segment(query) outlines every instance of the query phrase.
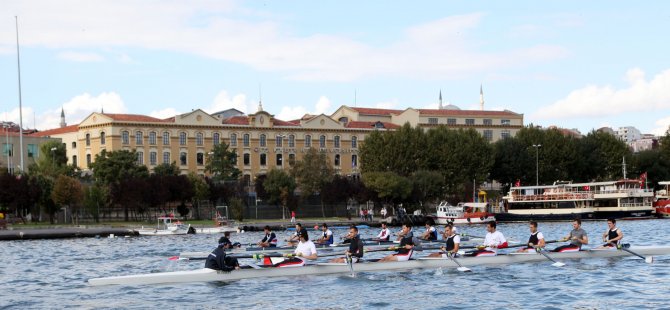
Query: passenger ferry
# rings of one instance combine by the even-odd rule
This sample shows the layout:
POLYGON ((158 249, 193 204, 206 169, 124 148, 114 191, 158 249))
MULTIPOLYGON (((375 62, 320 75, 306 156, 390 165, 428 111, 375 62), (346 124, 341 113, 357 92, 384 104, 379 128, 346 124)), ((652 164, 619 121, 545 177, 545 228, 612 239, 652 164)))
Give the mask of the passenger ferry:
POLYGON ((623 179, 616 181, 581 183, 574 183, 567 181, 557 181, 553 185, 533 186, 515 186, 511 188, 508 194, 504 197, 505 207, 502 212, 494 214, 499 221, 555 220, 590 219, 625 218, 647 218, 652 217, 654 196, 653 190, 646 188, 643 180, 633 179, 623 179))
POLYGON ((670 218, 670 195, 669 197, 670 189, 670 181, 662 181, 657 184, 664 187, 664 188, 658 191, 656 191, 655 200, 654 204, 657 217, 666 218, 670 218))

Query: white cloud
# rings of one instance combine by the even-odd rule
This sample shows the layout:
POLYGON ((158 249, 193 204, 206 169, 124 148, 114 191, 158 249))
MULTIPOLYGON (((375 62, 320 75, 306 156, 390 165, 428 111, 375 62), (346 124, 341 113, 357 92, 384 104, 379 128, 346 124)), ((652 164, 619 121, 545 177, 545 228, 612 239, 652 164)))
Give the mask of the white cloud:
POLYGON ((330 101, 327 97, 323 96, 321 96, 317 102, 315 106, 315 114, 324 114, 328 112, 331 106, 331 102, 330 101))
POLYGON ((330 99, 325 96, 320 96, 312 108, 306 108, 302 106, 284 106, 279 113, 275 115, 276 118, 282 120, 293 120, 302 118, 306 114, 315 115, 324 114, 328 113, 331 105, 330 99))
MULTIPOLYGON (((286 18, 235 6, 236 2, 211 0, 166 2, 157 0, 137 1, 96 1, 94 6, 86 0, 44 1, 4 1, 0 17, 10 20, 15 14, 20 16, 22 45, 62 49, 111 48, 134 48, 185 53, 244 64, 259 70, 282 72, 288 79, 296 79, 349 81, 363 77, 396 75, 423 78, 461 78, 466 74, 478 74, 502 67, 524 66, 566 56, 566 50, 557 46, 522 46, 517 49, 498 52, 478 52, 476 47, 487 42, 473 40, 469 31, 478 27, 484 15, 479 13, 451 16, 411 26, 400 32, 385 45, 370 44, 339 34, 335 35, 319 33, 295 34, 286 18)), ((0 27, 0 45, 12 45, 15 39, 13 29, 0 27)))
POLYGON ((660 119, 655 122, 655 127, 652 131, 651 133, 657 136, 664 136, 666 132, 670 129, 670 116, 660 119))
POLYGON ((165 108, 165 109, 150 111, 149 116, 161 119, 164 119, 169 118, 182 113, 173 108, 165 108))
MULTIPOLYGON (((87 93, 76 96, 61 105, 65 113, 65 118, 68 125, 77 124, 94 112, 100 112, 103 107, 106 113, 127 113, 127 109, 120 96, 114 92, 104 92, 95 97, 87 93)), ((60 123, 61 107, 54 109, 43 111, 38 115, 33 113, 33 108, 29 106, 24 105, 23 112, 23 118, 24 128, 31 128, 35 123, 38 130, 44 130, 58 128, 60 123)), ((19 123, 19 118, 18 107, 6 113, 7 113, 7 119, 14 122, 19 123)))
POLYGON ((374 106, 375 108, 384 109, 397 109, 397 107, 399 104, 397 99, 394 99, 390 101, 386 101, 375 103, 374 106))
POLYGON ((670 108, 670 70, 665 70, 648 81, 645 77, 644 72, 637 67, 628 71, 625 78, 628 85, 620 89, 616 89, 610 86, 602 86, 592 85, 572 91, 567 97, 534 112, 530 119, 560 119, 597 117, 619 115, 629 112, 657 111, 670 108))
POLYGON ((222 90, 217 94, 212 103, 210 107, 203 109, 208 113, 213 113, 233 108, 238 110, 244 113, 248 113, 255 112, 257 106, 252 102, 248 100, 246 94, 237 94, 231 97, 226 90, 222 90))
POLYGON ((105 58, 99 54, 93 53, 88 53, 68 51, 63 51, 65 52, 61 52, 56 56, 60 59, 77 62, 99 62, 104 60, 105 58))

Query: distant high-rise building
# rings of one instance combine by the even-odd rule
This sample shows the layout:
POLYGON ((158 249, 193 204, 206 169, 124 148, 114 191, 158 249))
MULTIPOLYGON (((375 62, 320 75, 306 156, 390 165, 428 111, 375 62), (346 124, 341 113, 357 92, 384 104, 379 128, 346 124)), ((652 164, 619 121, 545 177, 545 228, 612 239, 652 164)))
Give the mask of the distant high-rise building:
POLYGON ((627 126, 623 127, 619 127, 619 128, 616 134, 619 139, 627 143, 629 143, 640 139, 641 137, 641 133, 637 128, 630 126, 627 126))

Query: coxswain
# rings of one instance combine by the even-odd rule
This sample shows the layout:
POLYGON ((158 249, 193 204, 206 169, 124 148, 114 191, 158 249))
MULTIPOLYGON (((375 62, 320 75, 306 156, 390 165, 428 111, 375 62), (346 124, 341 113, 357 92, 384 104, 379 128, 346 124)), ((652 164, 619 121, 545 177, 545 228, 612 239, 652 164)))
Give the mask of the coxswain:
POLYGON ((397 253, 389 255, 379 260, 379 262, 398 261, 406 261, 410 259, 414 249, 414 237, 412 232, 410 223, 403 223, 402 230, 399 234, 400 243, 397 249, 397 253))
POLYGON ((436 241, 438 237, 438 233, 436 228, 432 226, 430 221, 426 221, 425 223, 426 231, 422 234, 421 238, 422 240, 431 241, 436 241))
POLYGON ((446 245, 441 247, 440 252, 430 254, 428 257, 442 257, 446 258, 449 255, 453 256, 457 256, 459 251, 460 243, 460 235, 455 234, 453 225, 447 224, 445 227, 443 234, 443 239, 446 245))
MULTIPOLYGON (((363 256, 364 252, 364 248, 363 243, 359 236, 358 229, 355 225, 351 225, 347 237, 350 241, 349 248, 345 253, 345 256, 350 256, 354 263, 358 262, 363 256)), ((347 260, 344 256, 339 258, 333 259, 329 262, 336 263, 343 263, 347 260)))
POLYGON ((269 247, 276 247, 277 245, 277 238, 274 232, 272 232, 270 228, 267 224, 264 228, 264 232, 265 234, 263 239, 256 244, 260 247, 266 248, 269 247))
POLYGON ((508 243, 503 234, 499 231, 497 231, 497 225, 495 221, 491 221, 487 223, 487 233, 485 237, 483 245, 480 246, 474 251, 469 252, 464 255, 469 256, 493 256, 497 255, 497 249, 508 248, 508 243))
POLYGON ((334 237, 332 232, 328 227, 326 223, 323 223, 321 227, 322 232, 322 236, 316 240, 318 244, 325 245, 330 245, 334 243, 334 237))
POLYGON ((314 243, 309 239, 307 230, 300 230, 299 242, 294 252, 294 256, 286 259, 285 260, 274 265, 274 267, 297 267, 304 266, 307 260, 314 260, 318 258, 316 248, 314 243))
POLYGON ((240 248, 241 246, 242 245, 238 242, 232 243, 230 239, 229 240, 230 234, 230 232, 224 232, 224 236, 223 236, 219 239, 219 243, 221 246, 222 244, 224 249, 240 248))
MULTIPOLYGON (((219 243, 216 249, 211 252, 206 259, 205 268, 214 269, 212 270, 231 271, 236 269, 240 269, 239 264, 236 258, 225 255, 226 247, 230 243, 219 243)), ((224 237, 220 238, 223 239, 224 237)))
POLYGON ((581 228, 581 219, 574 219, 572 223, 573 229, 569 234, 569 235, 563 238, 562 241, 570 241, 570 244, 566 245, 560 246, 554 249, 553 252, 575 252, 581 250, 582 245, 589 243, 587 234, 585 230, 581 228))
POLYGON ((612 218, 607 219, 608 229, 603 235, 603 241, 606 243, 601 247, 617 247, 624 235, 622 231, 616 225, 616 220, 612 218))
POLYGON ((530 236, 527 243, 527 247, 523 247, 516 252, 527 252, 534 251, 538 248, 544 248, 545 244, 545 240, 543 234, 537 230, 538 223, 534 221, 529 221, 529 227, 531 235, 530 236))
POLYGON ((300 235, 302 230, 303 230, 302 226, 300 223, 296 223, 295 228, 295 233, 291 235, 288 239, 285 240, 288 242, 299 242, 300 235))
POLYGON ((372 240, 376 241, 381 242, 386 242, 390 241, 391 233, 387 226, 387 223, 383 222, 381 224, 381 230, 377 236, 372 240))

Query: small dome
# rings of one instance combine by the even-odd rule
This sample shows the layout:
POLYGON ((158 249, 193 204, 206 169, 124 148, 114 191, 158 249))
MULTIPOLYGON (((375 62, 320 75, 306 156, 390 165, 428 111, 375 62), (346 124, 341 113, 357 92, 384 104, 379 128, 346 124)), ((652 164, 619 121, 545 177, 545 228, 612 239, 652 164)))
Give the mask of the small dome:
POLYGON ((454 105, 450 104, 449 104, 445 106, 444 105, 443 109, 448 110, 461 110, 460 108, 454 105))

